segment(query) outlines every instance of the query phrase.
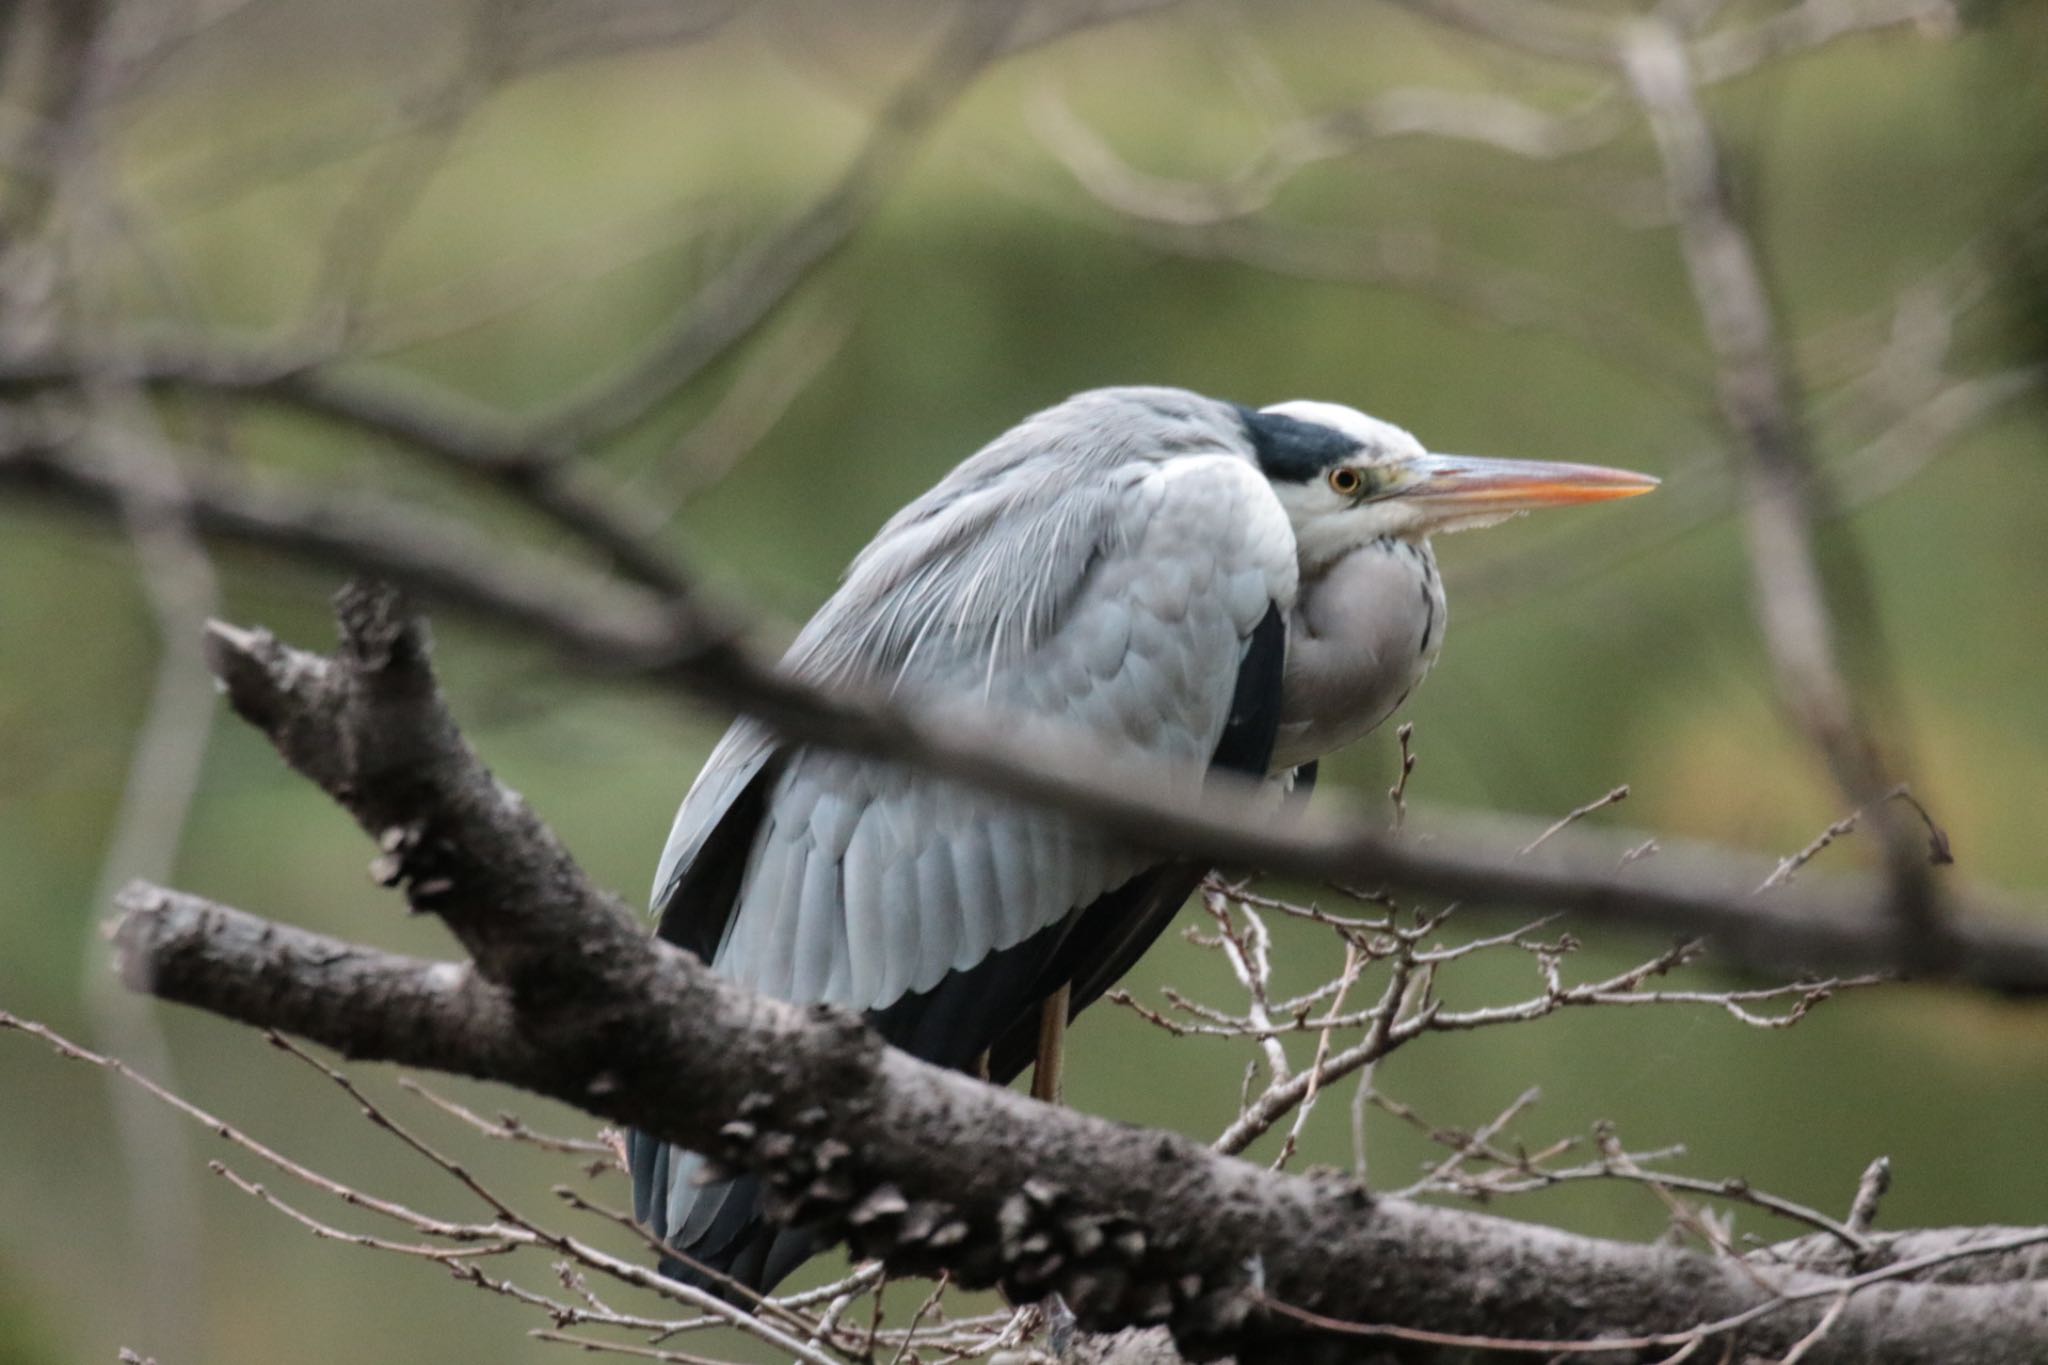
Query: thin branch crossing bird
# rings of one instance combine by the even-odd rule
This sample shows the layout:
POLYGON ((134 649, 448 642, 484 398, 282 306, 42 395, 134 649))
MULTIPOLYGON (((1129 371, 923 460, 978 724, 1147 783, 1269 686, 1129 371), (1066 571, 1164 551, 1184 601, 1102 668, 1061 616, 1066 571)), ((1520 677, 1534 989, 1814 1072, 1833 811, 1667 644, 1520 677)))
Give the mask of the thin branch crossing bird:
MULTIPOLYGON (((1495 523, 1526 509, 1634 496, 1657 486, 1650 476, 1592 466, 1432 455, 1407 431, 1340 405, 1294 401, 1256 410, 1167 387, 1087 391, 1026 420, 969 458, 884 526, 790 648, 784 667, 812 681, 982 709, 990 722, 1066 726, 1111 762, 1123 757, 1195 787, 1216 771, 1305 788, 1318 758, 1381 725, 1429 671, 1442 645, 1447 612, 1430 536, 1495 523)), ((1037 1059, 1037 1094, 1052 1096, 1063 1026, 1122 976, 1176 915, 1206 869, 1130 847, 1081 822, 886 761, 788 743, 744 717, 725 734, 682 803, 654 880, 658 933, 745 985, 791 1002, 827 1002, 862 1012, 885 1040, 924 1059, 1007 1083, 1037 1059)), ((663 1273, 718 1289, 707 1268, 764 1292, 819 1249, 815 1235, 765 1220, 754 1176, 701 1181, 702 1158, 635 1132, 629 1139, 636 1217, 676 1253, 663 1273)))

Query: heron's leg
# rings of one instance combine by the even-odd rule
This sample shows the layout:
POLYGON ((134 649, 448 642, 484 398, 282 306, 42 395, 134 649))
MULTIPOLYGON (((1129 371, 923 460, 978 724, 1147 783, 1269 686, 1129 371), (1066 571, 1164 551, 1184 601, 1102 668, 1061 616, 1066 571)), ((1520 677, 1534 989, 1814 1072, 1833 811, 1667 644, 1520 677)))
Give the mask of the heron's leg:
POLYGON ((973 1073, 977 1078, 985 1082, 991 1080, 991 1051, 985 1048, 975 1059, 973 1073))
POLYGON ((1064 1039, 1068 1017, 1071 989, 1070 985, 1063 985, 1042 1004, 1038 1043, 1031 1090, 1033 1098, 1059 1104, 1063 1098, 1062 1080, 1064 1039))

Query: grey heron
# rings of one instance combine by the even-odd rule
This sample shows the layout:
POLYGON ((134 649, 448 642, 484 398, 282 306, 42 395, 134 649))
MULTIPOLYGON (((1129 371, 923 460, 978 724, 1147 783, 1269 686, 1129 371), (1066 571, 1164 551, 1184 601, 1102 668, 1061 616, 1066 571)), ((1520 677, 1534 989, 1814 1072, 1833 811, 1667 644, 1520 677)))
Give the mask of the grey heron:
MULTIPOLYGON (((1061 724, 1198 784, 1211 771, 1312 782, 1314 761, 1384 722, 1430 669, 1444 641, 1445 603, 1430 536, 1493 523, 1531 508, 1631 496, 1656 486, 1652 477, 1602 467, 1433 455, 1405 430, 1337 404, 1294 401, 1256 410, 1171 388, 1088 391, 1032 416, 970 457, 886 523, 789 649, 784 666, 807 679, 1061 724)), ((745 717, 730 727, 683 800, 654 879, 658 934, 767 996, 854 1008, 890 1043, 931 1061, 1009 1082, 1039 1055, 1042 1022, 1053 1031, 1104 993, 1164 930, 1205 871, 1119 844, 1070 817, 1014 803, 882 760, 789 744, 745 717)), ((814 1236, 764 1221, 753 1176, 700 1181, 701 1158, 635 1132, 629 1139, 636 1218, 676 1253, 663 1272, 712 1287, 702 1266, 764 1291, 817 1249, 814 1236)))

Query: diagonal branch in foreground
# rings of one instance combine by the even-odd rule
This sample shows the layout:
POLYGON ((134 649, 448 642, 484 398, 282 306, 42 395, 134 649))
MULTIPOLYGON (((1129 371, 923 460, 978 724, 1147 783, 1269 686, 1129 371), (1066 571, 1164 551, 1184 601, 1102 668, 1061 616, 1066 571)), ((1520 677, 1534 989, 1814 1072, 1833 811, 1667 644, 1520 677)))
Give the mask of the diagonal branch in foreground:
MULTIPOLYGON (((1759 898, 1751 894, 1771 865, 1723 849, 1706 859, 1661 858, 1618 866, 1612 850, 1566 831, 1527 859, 1514 854, 1536 831, 1439 831, 1425 844, 1388 838, 1355 815, 1306 812, 1277 821, 1267 804, 1219 784, 1197 797, 1177 796, 1105 763, 1096 749, 1061 733, 994 733, 984 717, 821 688, 780 670, 738 637, 727 614, 693 596, 662 601, 531 556, 491 555, 444 524, 371 500, 344 505, 196 479, 185 490, 193 526, 213 538, 268 549, 322 565, 362 567, 467 610, 518 635, 546 641, 580 668, 630 674, 756 716, 792 740, 885 757, 1022 800, 1082 815, 1143 846, 1312 881, 1397 886, 1470 904, 1571 911, 1589 920, 1668 935, 1705 936, 1724 962, 1774 974, 1877 971, 1955 981, 2011 994, 2048 994, 2048 934, 1993 897, 1951 893, 1936 953, 1919 931, 1881 913, 1887 893, 1865 878, 1812 879, 1759 898)), ((105 515, 119 507, 120 477, 110 464, 72 443, 0 429, 0 488, 15 486, 105 515)), ((234 648, 310 660, 256 632, 230 632, 243 638, 234 648)))
POLYGON ((898 1271, 935 1273, 1033 1298, 1058 1291, 1090 1329, 1165 1323, 1189 1356, 1291 1361, 1361 1349, 1322 1320, 1373 1324, 1371 1340, 1429 1344, 1432 1333, 1568 1344, 1613 1337, 1671 1338, 1716 1321, 1746 1350, 1782 1353, 1835 1313, 1806 1360, 1934 1361, 1963 1339, 1982 1362, 2034 1360, 2048 1330, 2048 1287, 2032 1282, 1977 1285, 1859 1282, 1789 1268, 1740 1265, 1685 1251, 1588 1239, 1478 1214, 1373 1198, 1350 1179, 1286 1176, 1214 1154, 1185 1139, 1048 1107, 887 1049, 854 1015, 759 998, 656 940, 589 879, 518 797, 499 785, 456 730, 429 669, 424 629, 390 592, 356 587, 341 596, 342 649, 327 659, 287 649, 264 636, 217 627, 209 648, 233 705, 377 840, 377 874, 445 923, 473 957, 469 963, 423 963, 298 930, 178 893, 138 885, 122 893, 116 937, 124 979, 139 989, 366 1057, 505 1082, 659 1134, 764 1176, 780 1215, 813 1222, 898 1271))

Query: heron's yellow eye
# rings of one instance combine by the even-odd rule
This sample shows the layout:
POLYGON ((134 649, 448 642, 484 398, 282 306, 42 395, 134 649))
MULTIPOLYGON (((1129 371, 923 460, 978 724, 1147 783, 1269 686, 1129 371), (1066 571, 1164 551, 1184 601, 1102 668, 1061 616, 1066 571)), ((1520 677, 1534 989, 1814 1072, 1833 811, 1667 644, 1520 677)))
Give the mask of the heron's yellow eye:
POLYGON ((1327 476, 1327 482, 1332 491, 1343 497, 1354 498, 1363 494, 1367 488, 1367 479, 1362 470, 1352 466, 1339 466, 1332 469, 1327 476))

